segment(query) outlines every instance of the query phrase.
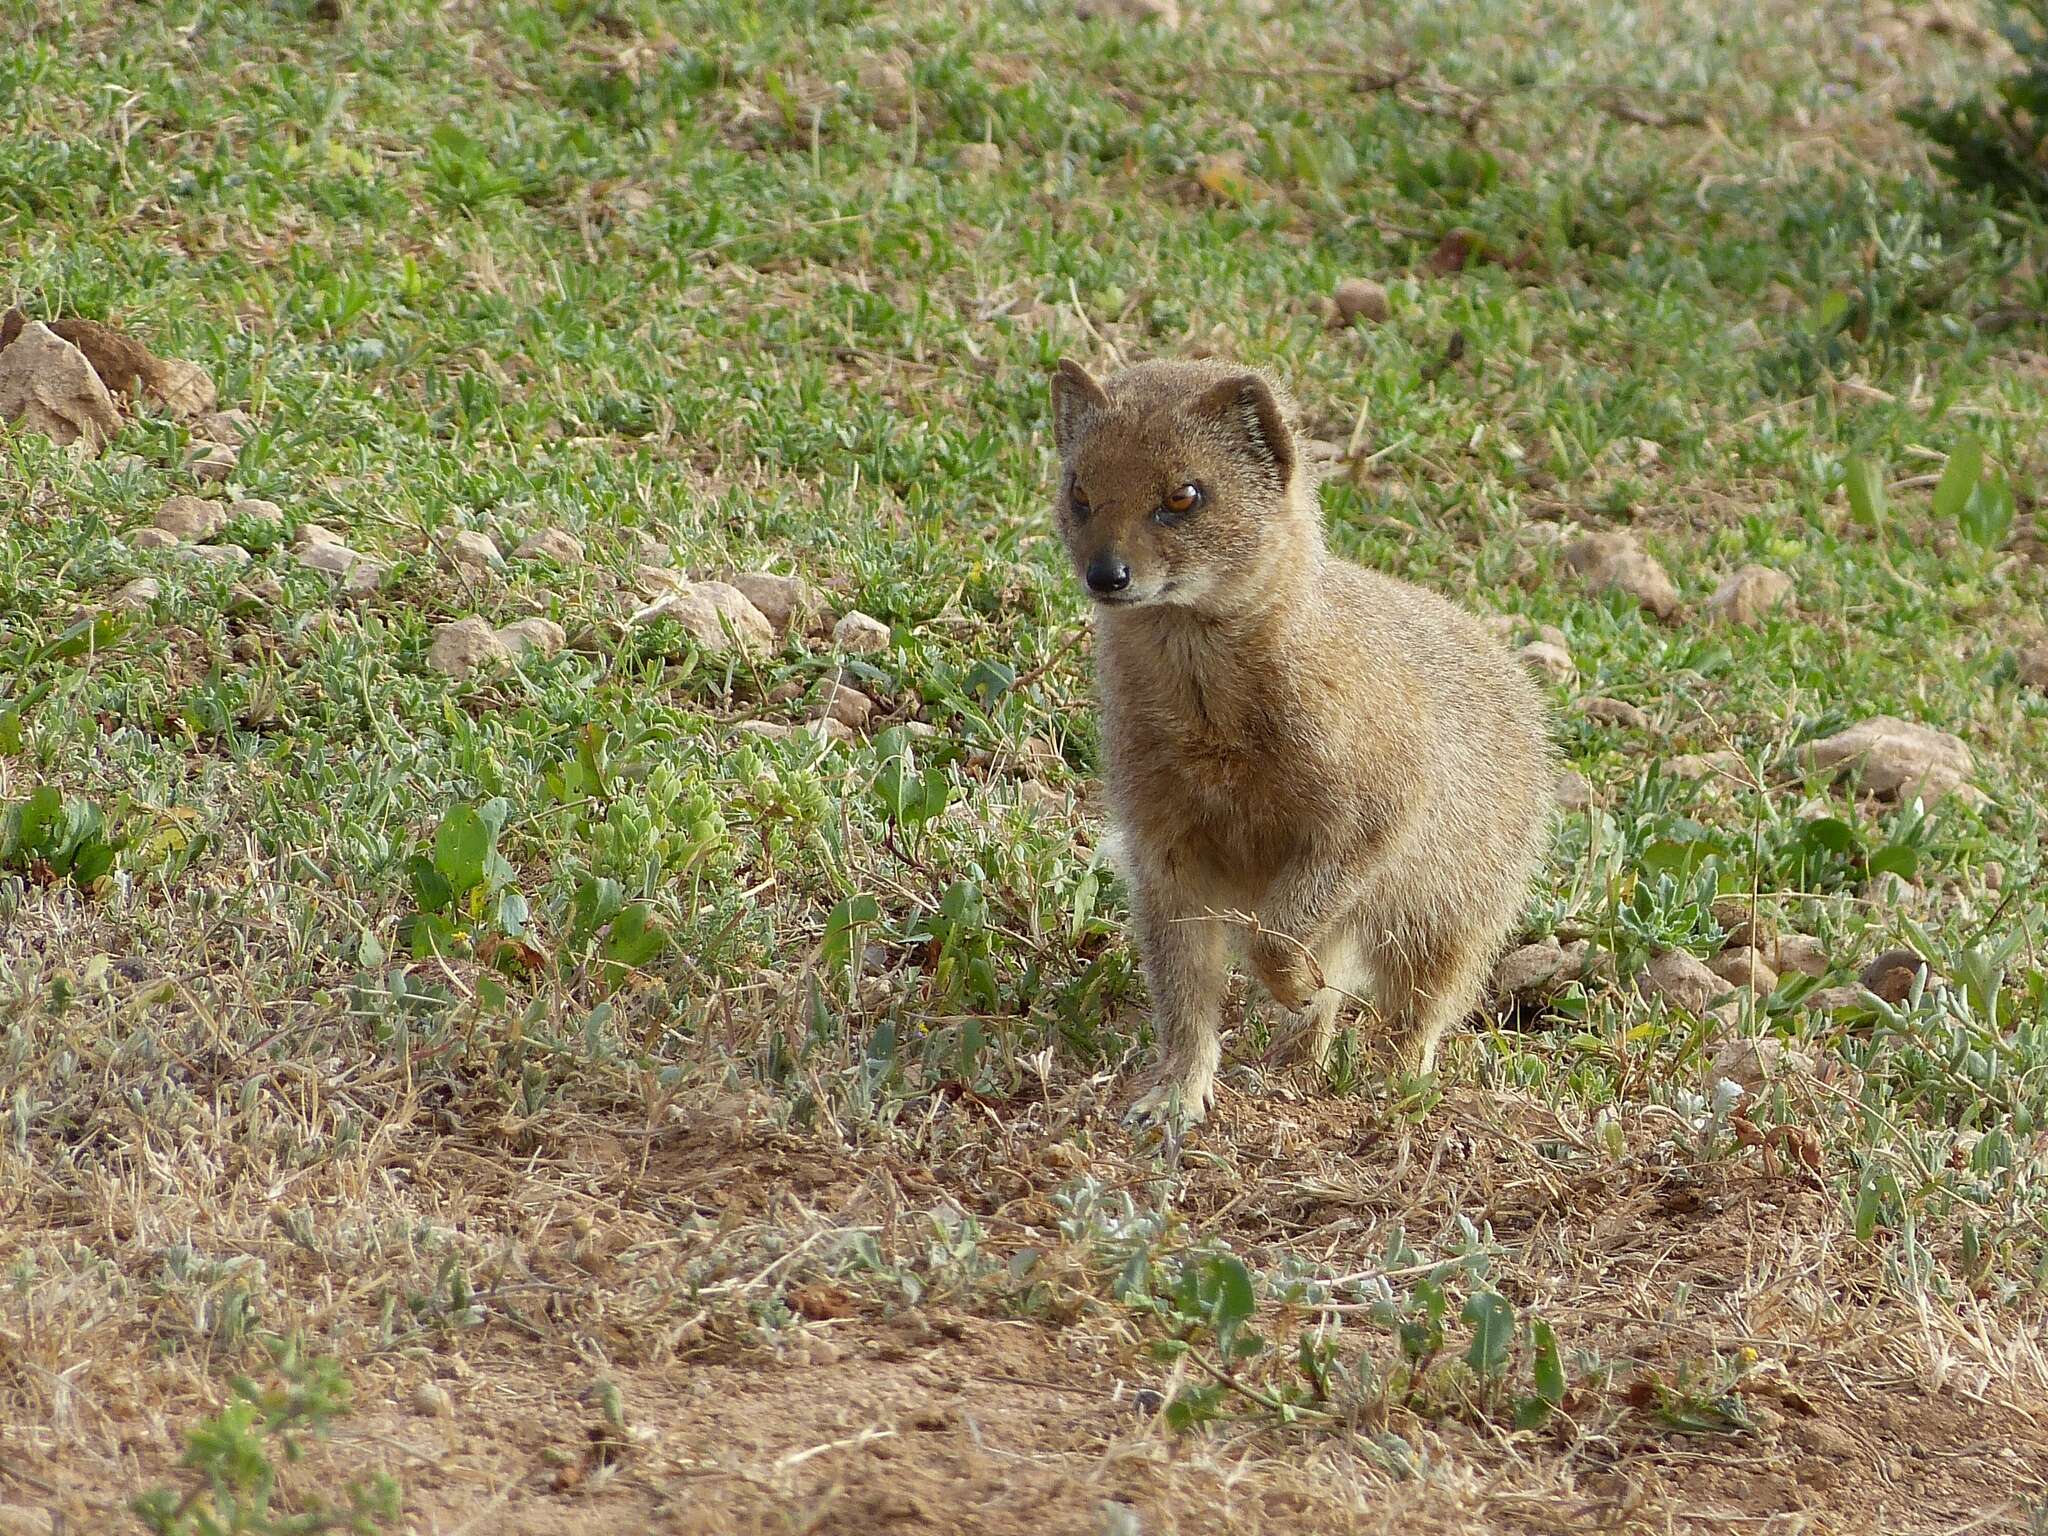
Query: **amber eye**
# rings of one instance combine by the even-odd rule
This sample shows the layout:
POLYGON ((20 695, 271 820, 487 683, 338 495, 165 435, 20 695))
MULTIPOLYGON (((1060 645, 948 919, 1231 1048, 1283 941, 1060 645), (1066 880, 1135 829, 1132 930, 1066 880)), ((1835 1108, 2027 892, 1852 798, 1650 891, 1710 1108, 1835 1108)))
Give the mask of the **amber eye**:
POLYGON ((1168 495, 1165 502, 1167 509, 1178 514, 1190 513, 1202 504, 1203 492, 1199 486, 1191 483, 1180 486, 1168 495))
POLYGON ((1072 509, 1077 520, 1085 520, 1093 508, 1082 487, 1077 483, 1071 489, 1070 496, 1072 509))

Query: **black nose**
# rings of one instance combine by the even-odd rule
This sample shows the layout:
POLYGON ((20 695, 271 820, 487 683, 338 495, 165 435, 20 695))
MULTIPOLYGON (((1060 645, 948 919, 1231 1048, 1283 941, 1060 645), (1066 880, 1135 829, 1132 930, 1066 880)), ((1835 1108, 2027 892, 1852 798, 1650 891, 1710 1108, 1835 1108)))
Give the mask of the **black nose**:
POLYGON ((1103 552, 1092 558, 1086 569, 1086 581, 1092 592, 1104 595, 1122 591, 1129 586, 1131 578, 1129 566, 1123 559, 1113 553, 1103 552))

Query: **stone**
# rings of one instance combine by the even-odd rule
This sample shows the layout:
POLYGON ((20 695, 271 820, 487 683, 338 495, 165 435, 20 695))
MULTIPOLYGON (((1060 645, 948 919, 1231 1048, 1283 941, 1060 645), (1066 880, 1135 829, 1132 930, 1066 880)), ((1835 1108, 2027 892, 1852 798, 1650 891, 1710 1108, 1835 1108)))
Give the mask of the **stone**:
POLYGON ((727 583, 741 592, 770 623, 778 637, 786 635, 792 627, 806 623, 819 606, 817 595, 807 583, 797 577, 764 572, 738 572, 724 578, 727 583))
POLYGON ((1579 712, 1598 723, 1640 730, 1650 730, 1651 722, 1647 714, 1638 707, 1622 700, 1599 696, 1587 696, 1578 700, 1575 706, 1579 712))
POLYGON ((153 526, 180 541, 197 541, 212 538, 224 528, 229 520, 228 504, 188 495, 168 497, 153 518, 153 526))
POLYGON ((772 625, 737 588, 721 582, 700 582, 656 600, 633 615, 630 621, 635 627, 663 619, 673 620, 712 654, 722 654, 734 648, 759 652, 771 648, 776 637, 772 625))
POLYGON ((1697 1015, 1705 1013, 1711 1003, 1730 988, 1698 958, 1682 950, 1665 950, 1654 956, 1638 975, 1638 990, 1647 998, 1660 998, 1697 1015))
POLYGON ((73 317, 48 322, 50 330, 80 350, 111 394, 133 396, 144 380, 156 370, 158 362, 145 347, 124 334, 98 322, 83 318, 73 317))
POLYGON ((1683 755, 1669 760, 1664 766, 1669 775, 1687 781, 1718 779, 1746 782, 1748 777, 1745 762, 1737 752, 1723 750, 1708 753, 1683 755))
POLYGON ((1782 973, 1789 971, 1816 978, 1825 977, 1831 968, 1831 962, 1820 940, 1808 935, 1793 933, 1781 936, 1765 950, 1775 971, 1782 973))
POLYGON ((1551 642, 1538 640, 1525 645, 1515 652, 1516 659, 1533 674, 1540 678, 1556 681, 1564 680, 1573 675, 1575 668, 1572 658, 1564 648, 1551 642))
POLYGON ((1641 548, 1632 535, 1617 531, 1602 531, 1585 534, 1565 547, 1564 558, 1567 566, 1582 576, 1588 587, 1597 592, 1618 591, 1634 598, 1641 606, 1660 619, 1670 619, 1681 605, 1677 589, 1663 566, 1641 548))
POLYGON ((1917 952, 1904 948, 1895 948, 1882 952, 1864 965, 1857 976, 1859 985, 1888 1004, 1896 1006, 1907 1001, 1922 971, 1928 969, 1927 962, 1917 952))
POLYGON ((1860 899, 1871 907, 1909 907, 1921 900, 1926 893, 1922 887, 1893 871, 1884 871, 1863 884, 1859 892, 1860 899))
POLYGON ((238 568, 249 564, 252 557, 247 549, 235 544, 196 544, 179 546, 179 554, 184 560, 207 565, 238 568))
POLYGON ((1861 986, 1838 986, 1816 989, 1801 999, 1800 1005, 1807 1010, 1830 1014, 1853 1008, 1868 1007, 1868 995, 1861 986))
POLYGON ((284 595, 282 583, 274 572, 266 568, 259 567, 252 570, 235 589, 235 600, 262 606, 271 606, 281 601, 284 595))
POLYGON ((796 728, 784 722, 764 720, 742 720, 734 723, 732 729, 741 734, 774 740, 783 739, 791 735, 796 728))
POLYGON ((1155 24, 1168 31, 1178 30, 1182 19, 1178 0, 1076 0, 1074 15, 1083 20, 1099 19, 1144 24, 1155 24))
POLYGON ((855 655, 872 655, 887 649, 891 641, 889 626, 862 612, 855 610, 845 614, 834 625, 831 634, 834 645, 843 652, 855 655))
POLYGON ((857 733, 850 727, 829 715, 809 722, 803 729, 808 734, 823 740, 838 744, 851 744, 859 739, 857 733))
POLYGON ((452 535, 448 544, 447 557, 454 566, 473 570, 486 570, 502 566, 505 560, 494 542, 487 534, 474 530, 462 530, 452 535))
POLYGON ((2048 691, 2048 639, 2043 639, 2025 647, 2017 654, 2017 676, 2024 685, 2042 691, 2048 691))
POLYGON ((1565 769, 1558 776, 1554 790, 1555 802, 1560 809, 1573 812, 1589 809, 1596 803, 1595 793, 1589 781, 1575 770, 1565 769))
POLYGON ((111 607, 128 611, 146 611, 159 599, 161 588, 157 581, 148 577, 139 577, 128 582, 119 589, 110 600, 111 607))
POLYGON ((1723 1041, 1711 1061, 1710 1074, 1717 1080, 1726 1080, 1753 1094, 1778 1078, 1788 1075, 1810 1076, 1814 1070, 1813 1058, 1771 1035, 1757 1038, 1735 1037, 1723 1041))
POLYGON ((226 480, 233 472, 238 460, 238 450, 225 444, 196 441, 192 444, 192 453, 187 462, 187 469, 199 483, 215 483, 226 480))
POLYGON ((562 650, 567 642, 566 632, 558 623, 541 617, 531 617, 495 630, 495 637, 511 656, 521 659, 530 656, 549 657, 562 650))
POLYGON ((282 532, 286 520, 283 509, 271 501, 258 498, 240 498, 233 501, 227 509, 228 522, 282 532))
POLYGON ((683 573, 664 566, 643 563, 635 568, 633 586, 642 596, 651 600, 672 593, 687 589, 691 584, 690 579, 683 573))
POLYGON ((1494 986, 1497 993, 1506 998, 1537 999, 1548 996, 1562 983, 1573 979, 1568 973, 1572 962, 1557 939, 1553 936, 1508 951, 1497 963, 1494 975, 1494 986))
POLYGON ((172 414, 182 419, 201 417, 214 411, 218 403, 217 390, 211 375, 199 365, 182 359, 155 359, 153 368, 144 383, 147 394, 172 414))
POLYGON ((955 163, 964 174, 977 179, 985 178, 1001 171, 1002 153, 1000 147, 991 142, 973 142, 961 146, 955 153, 955 163))
POLYGON ((334 530, 316 522, 307 522, 299 525, 293 537, 293 547, 297 550, 304 550, 318 544, 341 545, 345 542, 334 530))
POLYGON ((1884 798, 1903 800, 1915 798, 1931 802, 1966 785, 1974 763, 1968 746, 1954 735, 1895 717, 1875 716, 1832 736, 1808 744, 1803 753, 1809 765, 1817 770, 1849 770, 1864 790, 1884 798))
POLYGON ((421 1381, 413 1388, 412 1401, 415 1411, 426 1416, 440 1418, 452 1417, 454 1413, 453 1399, 445 1388, 433 1381, 421 1381))
POLYGON ((0 420, 11 424, 11 430, 42 434, 60 446, 81 442, 93 453, 120 430, 121 416, 113 398, 84 353, 39 322, 28 321, 0 355, 0 420))
POLYGON ((812 719, 831 717, 855 731, 865 731, 877 708, 875 700, 841 675, 823 680, 812 702, 809 714, 812 719))
POLYGON ((427 654, 428 665, 450 678, 459 679, 480 668, 502 665, 513 659, 513 652, 482 617, 472 616, 437 626, 427 654))
POLYGON ((1334 308, 1333 325, 1345 327, 1386 322, 1390 315, 1389 296, 1384 286, 1372 280, 1361 278, 1350 278, 1339 283, 1332 296, 1334 308))
POLYGON ((1745 626, 1756 626, 1773 610, 1787 604, 1795 587, 1790 577, 1770 567, 1752 563, 1743 566, 1720 584, 1706 604, 1707 615, 1711 620, 1745 626))
POLYGON ((522 561, 547 560, 559 565, 581 564, 585 556, 584 546, 580 540, 565 531, 557 529, 546 529, 535 533, 523 541, 514 551, 514 558, 522 561))
POLYGON ((232 408, 227 410, 210 412, 200 416, 193 424, 195 434, 209 440, 239 448, 255 429, 254 419, 248 412, 239 408, 232 408))
POLYGON ((1776 987, 1777 975, 1756 948, 1748 946, 1728 948, 1708 963, 1708 968, 1718 977, 1732 987, 1749 989, 1760 996, 1768 995, 1776 987))
POLYGON ((129 545, 136 550, 159 550, 177 547, 180 541, 177 535, 166 530, 152 526, 131 531, 127 537, 129 545))

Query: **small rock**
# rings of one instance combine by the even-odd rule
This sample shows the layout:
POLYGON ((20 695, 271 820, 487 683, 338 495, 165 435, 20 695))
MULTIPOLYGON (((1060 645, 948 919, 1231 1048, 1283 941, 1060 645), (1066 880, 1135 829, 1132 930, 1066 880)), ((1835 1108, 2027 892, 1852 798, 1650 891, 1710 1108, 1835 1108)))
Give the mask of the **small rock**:
POLYGON ((307 522, 299 525, 293 537, 293 549, 302 551, 316 545, 343 545, 345 541, 334 530, 315 522, 307 522))
POLYGON ((636 567, 633 578, 634 589, 650 600, 687 589, 692 584, 688 576, 682 572, 663 566, 644 563, 636 567))
POLYGON ((286 523, 283 511, 276 503, 261 498, 242 498, 232 501, 227 510, 228 521, 280 532, 286 523))
POLYGON ((1765 941, 1774 930, 1770 918, 1755 910, 1750 897, 1721 897, 1712 902, 1712 915, 1725 931, 1723 951, 1745 948, 1762 948, 1765 941))
POLYGON ((49 322, 49 328, 83 353, 110 393, 132 397, 145 378, 160 366, 148 349, 124 334, 96 321, 74 317, 49 322))
POLYGON ((2048 691, 2048 638, 2033 643, 2020 651, 2017 660, 2017 670, 2020 681, 2025 685, 2039 690, 2048 691))
POLYGON ((1859 985, 1887 1003, 1896 1006, 1906 1001, 1921 972, 1927 969, 1927 961, 1911 949, 1895 948, 1883 952, 1864 965, 1857 976, 1859 985))
POLYGON ((200 441, 192 444, 193 451, 186 467, 194 479, 202 483, 212 483, 226 480, 234 471, 238 458, 238 450, 227 445, 200 441))
POLYGON ((388 567, 382 562, 359 554, 341 577, 340 589, 344 596, 359 597, 379 590, 388 574, 388 567))
POLYGON ((910 82, 906 71, 894 61, 884 58, 868 58, 861 61, 857 68, 856 77, 862 89, 875 96, 893 102, 909 93, 910 82))
POLYGON ((128 582, 117 591, 110 600, 110 607, 130 611, 147 611, 160 597, 160 584, 150 577, 139 577, 128 582))
POLYGON ((195 544, 180 546, 179 553, 182 558, 200 564, 237 568, 248 565, 252 557, 248 550, 236 544, 195 544))
POLYGON ((1720 584, 1705 606, 1710 619, 1739 625, 1756 626, 1772 611, 1787 603, 1795 587, 1790 577, 1770 567, 1752 563, 1743 566, 1720 584))
POLYGON ((495 631, 495 638, 513 657, 522 659, 530 655, 544 657, 553 656, 567 644, 566 631, 558 624, 545 618, 534 617, 514 622, 495 631))
POLYGON ((1661 620, 1671 618, 1681 606, 1678 591, 1663 567, 1637 544, 1631 534, 1615 531, 1587 533, 1564 548, 1565 563, 1584 578, 1588 586, 1596 591, 1620 591, 1630 596, 1661 620))
POLYGON ((1022 808, 1035 814, 1063 813, 1070 808, 1071 802, 1068 795, 1038 779, 1028 777, 1017 780, 1016 789, 1017 802, 1022 808))
POLYGON ((480 667, 501 665, 513 659, 513 652, 485 620, 477 615, 437 626, 427 654, 428 664, 446 676, 459 680, 480 667))
POLYGON ((1339 283, 1333 294, 1334 311, 1333 322, 1339 326, 1354 326, 1361 323, 1378 324, 1386 321, 1390 314, 1389 296, 1383 285, 1365 278, 1352 278, 1339 283))
POLYGON ((858 732, 866 729, 877 707, 874 699, 840 675, 822 681, 809 711, 811 719, 830 717, 858 732))
POLYGON ((784 722, 765 720, 742 720, 734 723, 732 729, 739 733, 769 739, 783 739, 792 734, 795 728, 784 722))
POLYGON ((229 509, 225 503, 187 495, 178 495, 167 499, 159 509, 153 520, 153 526, 179 540, 205 540, 218 534, 229 521, 229 509))
POLYGON ((1829 1014, 1867 1006, 1867 995, 1861 986, 1839 986, 1817 989, 1802 998, 1799 1006, 1812 1011, 1829 1014))
POLYGON ((1804 755, 1811 766, 1819 770, 1848 769, 1854 772, 1863 789, 1884 798, 1933 800, 1965 786, 1974 764, 1969 748, 1959 738, 1924 725, 1881 715, 1806 746, 1804 755))
POLYGON ((793 626, 805 623, 819 608, 818 596, 807 583, 796 577, 764 572, 738 572, 725 577, 725 581, 744 595, 769 622, 778 637, 785 636, 793 626))
POLYGON ((1727 949, 1708 964, 1708 968, 1718 977, 1733 987, 1749 989, 1760 996, 1768 995, 1776 986, 1777 976, 1755 947, 1743 946, 1727 949))
POLYGON ((771 648, 776 637, 772 625, 737 588, 722 582, 695 583, 659 599, 635 613, 629 622, 636 627, 662 619, 672 619, 710 653, 719 654, 736 647, 757 651, 771 648))
POLYGON ((1515 652, 1516 659, 1526 668, 1538 677, 1553 680, 1565 680, 1575 672, 1573 660, 1564 648, 1551 642, 1538 640, 1525 645, 1515 652))
POLYGON ((1911 906, 1925 895, 1923 888, 1893 871, 1885 871, 1864 883, 1858 895, 1865 903, 1879 907, 1911 906))
POLYGON ((1652 724, 1647 714, 1638 707, 1622 700, 1599 696, 1587 696, 1578 700, 1576 704, 1578 711, 1598 723, 1640 730, 1648 730, 1652 724))
POLYGON ((1665 950, 1653 957, 1638 975, 1638 988, 1645 997, 1661 998, 1697 1015, 1703 1015, 1715 999, 1729 990, 1721 978, 1695 957, 1683 950, 1665 950))
POLYGON ((128 545, 137 550, 158 550, 177 547, 180 542, 178 536, 166 530, 152 526, 131 531, 127 536, 128 545))
POLYGON ((415 1386, 412 1395, 412 1403, 416 1412, 430 1417, 441 1418, 453 1417, 454 1411, 453 1399, 446 1389, 432 1381, 422 1381, 415 1386))
POLYGON ((1182 18, 1178 0, 1077 0, 1074 10, 1077 17, 1083 20, 1097 19, 1156 24, 1169 31, 1179 30, 1182 18))
POLYGON ((964 174, 979 179, 994 175, 1001 170, 1002 154, 1000 147, 991 142, 973 142, 961 146, 955 153, 955 163, 964 174))
POLYGON ((1979 878, 1984 889, 1988 891, 1998 891, 2002 889, 2005 881, 2005 869, 2003 863, 1997 860, 1985 860, 1979 868, 1979 878))
POLYGON ((1554 792, 1555 802, 1560 809, 1571 812, 1583 811, 1592 807, 1596 802, 1595 792, 1587 779, 1576 771, 1568 769, 1558 775, 1554 792))
POLYGON ((486 570, 502 566, 504 560, 494 541, 485 533, 474 530, 461 530, 449 539, 447 558, 455 567, 476 570, 486 570))
POLYGON ((811 721, 804 728, 806 733, 824 740, 840 744, 852 744, 860 739, 855 731, 836 718, 826 716, 811 721))
POLYGON ((585 556, 584 546, 579 539, 563 530, 547 529, 531 535, 515 549, 514 558, 521 560, 547 560, 563 566, 580 564, 585 556))
POLYGON ((350 569, 364 558, 346 545, 332 540, 302 540, 295 549, 296 558, 304 566, 336 578, 346 576, 350 569))
POLYGON ((1813 1057, 1770 1035, 1758 1038, 1735 1037, 1723 1042, 1712 1059, 1711 1076, 1730 1081, 1753 1095, 1770 1082, 1787 1075, 1811 1076, 1814 1069, 1813 1057))
POLYGON ((94 453, 120 429, 121 416, 107 388, 84 354, 40 322, 28 321, 0 355, 0 421, 11 423, 14 430, 42 434, 60 446, 82 441, 94 453))
POLYGON ((239 408, 232 408, 227 410, 210 412, 199 417, 193 424, 195 433, 207 440, 239 448, 255 428, 254 420, 248 412, 239 408))
POLYGON ((1766 949, 1773 969, 1781 973, 1789 971, 1817 978, 1824 977, 1832 967, 1820 939, 1807 935, 1792 933, 1781 936, 1766 949))
POLYGON ((844 1357, 844 1351, 840 1346, 822 1335, 814 1335, 803 1340, 801 1346, 805 1362, 812 1367, 832 1365, 844 1357))
POLYGON ((1508 951, 1498 962, 1493 979, 1495 990, 1505 998, 1538 999, 1549 996, 1558 984, 1571 979, 1567 974, 1571 961, 1555 936, 1508 951))
POLYGON ((887 625, 865 613, 855 610, 847 613, 837 621, 831 632, 833 642, 841 651, 856 655, 876 654, 888 648, 892 636, 887 625))
POLYGON ((1683 780, 1694 781, 1712 778, 1747 783, 1746 765, 1739 754, 1725 750, 1701 754, 1689 754, 1672 759, 1664 765, 1667 774, 1683 780))
POLYGON ((218 403, 217 390, 210 374, 197 364, 181 359, 154 359, 154 367, 145 382, 146 392, 172 414, 182 419, 200 417, 214 411, 218 403))
POLYGON ((260 567, 251 571, 235 589, 236 600, 262 606, 271 606, 282 600, 284 595, 281 581, 273 571, 260 567))

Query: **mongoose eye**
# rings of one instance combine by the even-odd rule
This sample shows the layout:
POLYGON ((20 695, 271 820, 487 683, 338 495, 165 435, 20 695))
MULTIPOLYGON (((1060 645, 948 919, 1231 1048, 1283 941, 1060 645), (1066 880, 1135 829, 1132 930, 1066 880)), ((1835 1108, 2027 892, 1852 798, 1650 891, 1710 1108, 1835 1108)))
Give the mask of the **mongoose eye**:
POLYGON ((1084 521, 1092 510, 1091 503, 1080 485, 1076 482, 1071 489, 1070 499, 1073 512, 1077 521, 1084 521))
POLYGON ((1180 486, 1169 493, 1158 511, 1154 513, 1155 520, 1164 523, 1173 523, 1184 519, 1202 505, 1206 495, 1198 484, 1188 483, 1180 486))

